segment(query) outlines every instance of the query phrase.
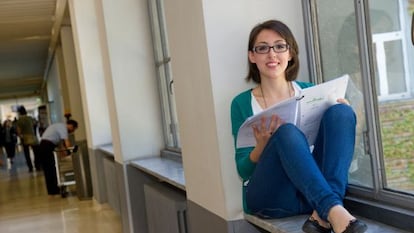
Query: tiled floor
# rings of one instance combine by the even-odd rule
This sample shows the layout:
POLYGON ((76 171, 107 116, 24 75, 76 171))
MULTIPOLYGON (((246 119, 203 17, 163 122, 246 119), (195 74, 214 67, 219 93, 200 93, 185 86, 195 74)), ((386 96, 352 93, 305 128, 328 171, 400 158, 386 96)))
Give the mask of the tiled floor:
MULTIPOLYGON (((0 233, 91 233, 122 233, 121 221, 118 215, 107 205, 101 205, 92 200, 86 200, 80 201, 76 195, 76 186, 71 187, 72 194, 65 198, 58 196, 51 198, 47 195, 42 172, 37 172, 29 173, 25 163, 23 154, 20 151, 16 156, 15 162, 11 168, 7 166, 6 162, 0 169, 0 233)), ((0 150, 0 158, 5 162, 5 155, 0 150)))

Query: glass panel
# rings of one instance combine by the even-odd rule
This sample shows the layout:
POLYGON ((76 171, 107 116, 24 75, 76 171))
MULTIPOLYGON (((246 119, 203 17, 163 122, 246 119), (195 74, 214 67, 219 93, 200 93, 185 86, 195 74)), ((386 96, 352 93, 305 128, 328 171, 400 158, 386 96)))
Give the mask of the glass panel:
POLYGON ((406 76, 405 78, 404 61, 404 53, 403 46, 404 36, 402 24, 404 23, 399 14, 399 8, 400 6, 398 1, 388 1, 385 0, 372 3, 376 5, 371 5, 369 14, 370 16, 371 28, 373 43, 375 73, 377 93, 380 100, 388 100, 397 99, 408 94, 406 76))
POLYGON ((171 74, 170 59, 166 37, 167 32, 164 20, 163 0, 155 0, 157 1, 148 0, 151 25, 154 50, 154 56, 157 74, 163 115, 164 137, 167 149, 171 149, 179 151, 181 147, 179 137, 177 115, 173 87, 173 79, 171 74))
POLYGON ((334 0, 316 0, 317 14, 318 30, 320 41, 320 50, 322 66, 323 80, 326 81, 347 73, 352 77, 347 90, 347 98, 351 103, 357 115, 358 120, 357 129, 357 137, 354 157, 349 174, 349 183, 367 187, 373 187, 373 179, 371 163, 371 157, 365 152, 364 139, 364 132, 366 132, 366 124, 364 98, 362 86, 360 60, 357 35, 355 11, 353 1, 334 0))
POLYGON ((389 94, 393 94, 404 93, 407 91, 405 78, 404 65, 404 60, 401 40, 396 41, 389 41, 384 43, 386 58, 387 77, 391 78, 387 78, 388 88, 389 94))
POLYGON ((373 48, 376 85, 377 94, 381 100, 389 100, 404 97, 408 94, 407 85, 408 80, 406 79, 404 63, 403 50, 402 37, 397 38, 391 38, 388 36, 384 36, 389 39, 381 38, 381 34, 374 34, 374 44, 373 48))
POLYGON ((370 10, 371 26, 371 30, 372 34, 377 34, 390 32, 395 31, 400 31, 401 29, 399 23, 399 17, 398 13, 399 11, 398 4, 398 0, 389 1, 391 0, 380 1, 382 3, 374 7, 371 6, 370 10))
POLYGON ((414 194, 414 121, 414 111, 413 86, 409 84, 414 82, 413 77, 414 51, 409 39, 411 35, 409 30, 411 19, 411 14, 409 8, 413 9, 414 1, 404 0, 369 0, 371 27, 374 49, 377 88, 379 97, 378 100, 379 114, 382 142, 381 141, 383 159, 384 183, 385 188, 402 192, 414 194))

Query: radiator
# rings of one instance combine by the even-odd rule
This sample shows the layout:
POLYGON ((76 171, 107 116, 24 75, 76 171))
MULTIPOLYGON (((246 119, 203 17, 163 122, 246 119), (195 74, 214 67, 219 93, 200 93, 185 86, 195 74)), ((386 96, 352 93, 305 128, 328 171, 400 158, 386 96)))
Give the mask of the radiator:
POLYGON ((187 233, 186 208, 186 198, 184 194, 174 189, 158 183, 153 184, 148 184, 144 185, 144 193, 145 197, 146 209, 148 228, 148 233, 187 233))

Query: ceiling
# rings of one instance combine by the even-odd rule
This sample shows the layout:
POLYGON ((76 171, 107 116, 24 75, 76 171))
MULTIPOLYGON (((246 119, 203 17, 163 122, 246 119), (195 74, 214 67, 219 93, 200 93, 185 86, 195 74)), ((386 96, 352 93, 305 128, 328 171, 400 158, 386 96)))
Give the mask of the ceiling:
POLYGON ((43 86, 43 81, 56 45, 58 35, 51 33, 59 30, 66 6, 66 0, 0 0, 0 99, 7 99, 39 95, 43 86))

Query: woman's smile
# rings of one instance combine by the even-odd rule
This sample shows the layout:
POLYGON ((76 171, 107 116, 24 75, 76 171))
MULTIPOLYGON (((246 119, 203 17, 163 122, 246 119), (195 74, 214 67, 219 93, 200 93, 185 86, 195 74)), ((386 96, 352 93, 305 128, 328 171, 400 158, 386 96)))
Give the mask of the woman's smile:
POLYGON ((280 63, 279 62, 271 61, 272 62, 267 62, 266 65, 267 66, 270 68, 272 68, 277 67, 280 63))

